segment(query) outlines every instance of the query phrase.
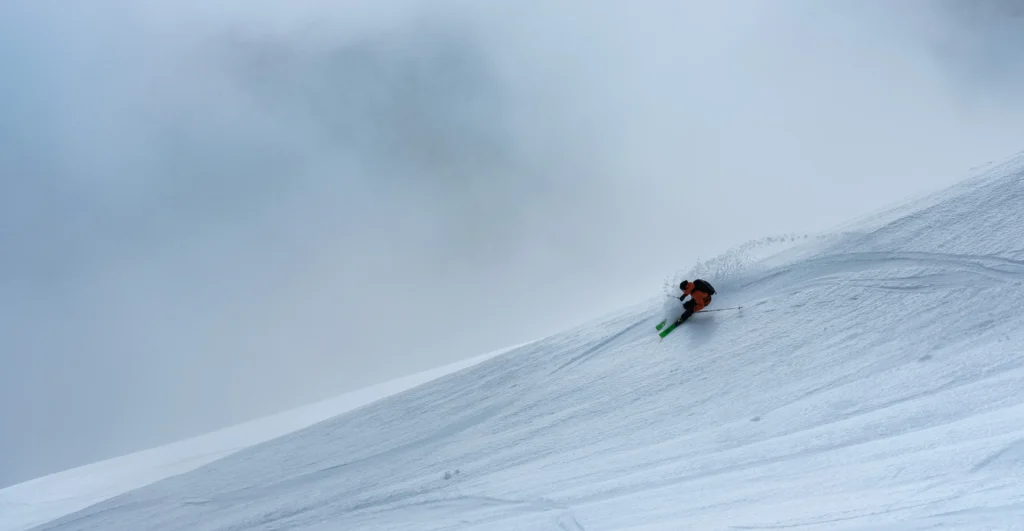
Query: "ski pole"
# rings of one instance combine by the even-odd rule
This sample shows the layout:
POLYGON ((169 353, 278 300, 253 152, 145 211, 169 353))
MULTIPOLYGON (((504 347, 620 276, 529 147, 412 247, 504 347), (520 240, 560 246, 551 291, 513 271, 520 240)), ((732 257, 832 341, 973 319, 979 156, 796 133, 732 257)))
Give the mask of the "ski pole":
MULTIPOLYGON (((725 311, 742 309, 742 306, 738 306, 736 307, 724 308, 718 309, 702 310, 701 313, 708 312, 725 311)), ((676 299, 678 300, 680 298, 678 296, 666 295, 666 297, 676 299)))

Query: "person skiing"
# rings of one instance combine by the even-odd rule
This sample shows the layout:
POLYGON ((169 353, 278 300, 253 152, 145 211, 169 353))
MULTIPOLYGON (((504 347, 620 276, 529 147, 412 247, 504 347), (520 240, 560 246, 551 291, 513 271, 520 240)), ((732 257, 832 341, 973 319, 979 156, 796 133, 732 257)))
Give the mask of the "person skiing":
POLYGON ((698 278, 691 282, 687 280, 683 280, 680 284, 680 288, 683 293, 679 298, 682 302, 689 296, 690 300, 684 302, 683 307, 685 311, 676 322, 677 325, 684 322, 695 313, 700 311, 712 303, 712 297, 716 292, 712 285, 703 279, 698 278))

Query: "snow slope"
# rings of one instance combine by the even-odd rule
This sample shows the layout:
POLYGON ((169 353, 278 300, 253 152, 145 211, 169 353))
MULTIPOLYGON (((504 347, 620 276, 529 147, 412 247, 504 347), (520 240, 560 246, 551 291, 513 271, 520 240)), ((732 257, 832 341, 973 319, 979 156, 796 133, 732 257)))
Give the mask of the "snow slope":
POLYGON ((745 306, 741 311, 699 314, 660 343, 654 332, 665 297, 531 344, 316 425, 255 446, 44 525, 39 529, 170 530, 587 530, 866 529, 1024 529, 1024 199, 1023 158, 913 208, 830 238, 813 240, 779 258, 740 267, 730 261, 712 281, 720 291, 713 307, 745 306))
POLYGON ((507 351, 507 349, 497 351, 375 385, 312 404, 167 445, 79 467, 0 489, 0 531, 20 531, 85 508, 110 498, 172 476, 190 471, 245 448, 312 425, 385 397, 422 384, 440 376, 463 369, 507 351))

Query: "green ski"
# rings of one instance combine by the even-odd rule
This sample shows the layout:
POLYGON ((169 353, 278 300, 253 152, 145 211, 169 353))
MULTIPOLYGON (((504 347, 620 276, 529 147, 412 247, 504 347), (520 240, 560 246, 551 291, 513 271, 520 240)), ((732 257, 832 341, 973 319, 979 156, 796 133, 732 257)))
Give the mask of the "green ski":
POLYGON ((679 323, 675 322, 662 329, 660 328, 659 336, 662 338, 666 337, 670 333, 679 326, 679 323))

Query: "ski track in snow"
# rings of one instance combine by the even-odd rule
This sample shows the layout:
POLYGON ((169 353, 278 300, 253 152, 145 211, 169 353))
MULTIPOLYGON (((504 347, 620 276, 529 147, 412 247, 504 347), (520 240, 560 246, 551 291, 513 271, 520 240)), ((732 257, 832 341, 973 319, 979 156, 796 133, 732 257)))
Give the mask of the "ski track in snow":
POLYGON ((355 529, 373 531, 508 530, 826 530, 1024 529, 1024 224, 1024 165, 1016 161, 910 209, 889 211, 885 220, 833 239, 818 249, 791 252, 788 264, 776 258, 748 273, 721 280, 714 307, 744 306, 740 311, 699 314, 660 342, 654 328, 664 312, 655 301, 536 342, 294 433, 248 448, 194 470, 127 493, 38 527, 49 530, 188 530, 355 529))

